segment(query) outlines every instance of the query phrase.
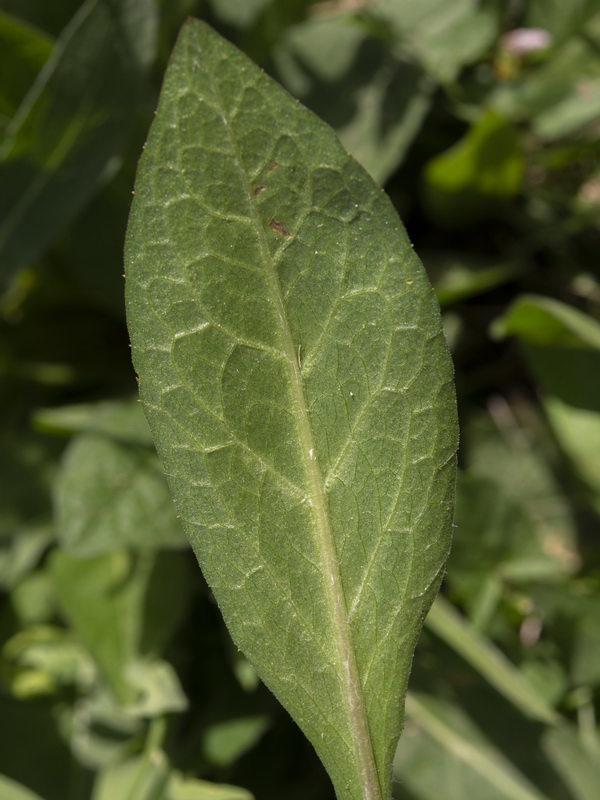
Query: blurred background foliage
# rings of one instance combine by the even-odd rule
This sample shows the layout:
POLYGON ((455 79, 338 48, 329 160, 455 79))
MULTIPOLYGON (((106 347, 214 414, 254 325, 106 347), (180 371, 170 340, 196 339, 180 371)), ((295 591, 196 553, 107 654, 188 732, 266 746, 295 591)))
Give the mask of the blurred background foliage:
POLYGON ((135 393, 123 307, 122 246, 135 169, 174 37, 189 13, 209 21, 334 127, 348 148, 392 196, 435 287, 455 362, 462 433, 455 542, 442 595, 431 611, 415 658, 406 726, 396 760, 395 800, 598 800, 600 783, 599 693, 600 685, 600 0, 54 0, 0 0, 0 477, 0 798, 8 800, 332 800, 331 785, 308 744, 231 643, 182 535, 135 393))

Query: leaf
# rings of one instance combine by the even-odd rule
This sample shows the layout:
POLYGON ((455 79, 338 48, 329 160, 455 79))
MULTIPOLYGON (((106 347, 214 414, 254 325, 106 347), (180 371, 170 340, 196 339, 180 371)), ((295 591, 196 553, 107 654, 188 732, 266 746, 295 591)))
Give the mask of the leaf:
POLYGON ((600 349, 600 323, 578 310, 550 297, 522 294, 511 306, 505 316, 495 321, 491 331, 498 337, 509 335, 518 335, 528 342, 539 345, 588 348, 600 349))
MULTIPOLYGON (((448 566, 448 581, 454 592, 458 592, 472 620, 480 626, 484 625, 485 614, 482 608, 482 596, 491 583, 498 584, 498 601, 502 593, 502 585, 506 582, 522 584, 534 580, 555 580, 564 576, 570 553, 554 533, 542 539, 544 519, 535 517, 521 502, 509 494, 500 482, 469 469, 466 473, 459 473, 456 510, 456 524, 452 554, 448 566), (472 547, 475 540, 478 544, 477 548, 472 547)), ((571 566, 576 565, 576 559, 572 557, 571 566)))
MULTIPOLYGON (((555 473, 556 468, 554 454, 549 458, 547 434, 537 406, 523 400, 511 406, 502 396, 496 396, 488 402, 488 413, 473 415, 464 435, 469 441, 469 463, 466 482, 472 484, 472 491, 463 494, 464 498, 462 520, 458 519, 460 496, 457 501, 457 521, 468 528, 462 547, 465 555, 468 546, 471 551, 467 559, 473 564, 473 537, 478 535, 478 541, 483 544, 482 538, 475 531, 476 518, 488 501, 476 488, 481 480, 493 481, 504 500, 505 510, 509 512, 509 505, 517 506, 529 521, 528 529, 535 532, 535 545, 543 551, 547 567, 552 560, 555 564, 555 574, 570 575, 580 567, 580 559, 577 547, 577 532, 574 516, 565 487, 555 473)), ((462 539, 460 528, 453 544, 453 559, 449 565, 449 569, 460 554, 456 547, 462 539)), ((502 534, 502 541, 508 540, 509 547, 514 547, 518 543, 502 534)), ((489 514, 486 522, 494 526, 489 514)), ((520 525, 515 527, 518 536, 520 525)))
POLYGON ((70 435, 83 432, 101 435, 122 443, 152 445, 152 437, 139 402, 132 400, 126 401, 109 401, 98 403, 87 403, 49 408, 38 408, 33 415, 33 421, 35 428, 43 432, 61 435, 70 435))
POLYGON ((1 800, 42 800, 39 795, 35 793, 18 783, 4 776, 0 775, 0 796, 1 800))
MULTIPOLYGON (((548 800, 548 798, 533 786, 525 776, 495 747, 486 741, 482 734, 464 713, 455 705, 424 695, 409 693, 406 704, 407 717, 441 745, 452 757, 452 761, 458 760, 481 777, 495 790, 489 797, 507 798, 505 800, 548 800)), ((410 781, 410 766, 407 765, 406 779, 410 781)), ((437 761, 434 757, 430 762, 429 767, 437 761)), ((400 772, 399 777, 404 779, 404 774, 400 772)), ((439 782, 437 788, 439 798, 439 782)), ((477 792, 476 797, 482 796, 477 792)))
POLYGON ((210 0, 210 4, 218 19, 227 24, 242 28, 245 28, 253 24, 261 14, 272 2, 272 0, 210 0))
POLYGON ((329 19, 313 19, 292 27, 274 53, 278 76, 289 90, 336 130, 342 143, 378 182, 385 182, 399 165, 417 133, 430 106, 434 83, 420 67, 407 61, 398 48, 368 34, 357 25, 353 17, 348 15, 329 19))
POLYGON ((448 551, 455 475, 456 417, 449 359, 432 290, 390 203, 327 128, 204 24, 191 20, 180 36, 163 87, 159 109, 139 169, 126 248, 128 318, 144 406, 188 535, 234 639, 315 746, 334 783, 339 800, 389 800, 392 759, 402 723, 403 700, 414 646, 425 614, 437 590, 448 551))
POLYGON ((472 225, 474 220, 497 215, 502 206, 518 192, 522 181, 524 164, 521 154, 518 133, 514 127, 494 112, 488 112, 472 127, 466 136, 450 149, 430 161, 425 170, 425 197, 428 211, 441 226, 462 227, 472 225))
POLYGON ((126 706, 124 710, 129 714, 145 717, 159 717, 167 713, 183 711, 187 708, 187 700, 183 692, 176 674, 172 667, 166 662, 156 661, 151 663, 139 662, 132 663, 127 670, 127 677, 139 695, 135 702, 126 706))
POLYGON ((127 670, 137 654, 141 637, 144 593, 152 567, 152 556, 143 556, 136 559, 123 552, 116 552, 90 559, 78 559, 60 551, 55 551, 52 555, 50 564, 54 587, 61 609, 96 662, 100 671, 121 702, 131 702, 135 699, 131 684, 126 675, 127 670))
POLYGON ((53 531, 50 522, 26 525, 20 529, 17 535, 4 547, 0 551, 0 587, 9 589, 15 586, 29 573, 34 569, 53 540, 53 531))
POLYGON ((600 323, 577 309, 552 299, 533 295, 521 295, 503 316, 492 324, 492 333, 498 338, 508 335, 519 335, 526 359, 544 394, 544 405, 555 434, 581 477, 593 491, 596 507, 600 508, 600 462, 597 455, 600 450, 600 384, 589 377, 600 374, 600 323))
POLYGON ((560 728, 547 731, 544 736, 543 743, 549 759, 555 767, 572 793, 574 800, 596 800, 600 783, 600 742, 594 730, 595 743, 587 743, 583 738, 573 727, 566 725, 560 728))
POLYGON ((552 707, 547 704, 543 698, 517 667, 511 664, 502 653, 467 621, 460 616, 447 600, 438 596, 430 611, 426 621, 426 625, 477 669, 490 683, 526 715, 548 724, 556 724, 558 716, 552 707))
POLYGON ((139 28, 139 14, 151 21, 156 12, 155 0, 131 0, 115 5, 105 0, 87 0, 58 39, 50 58, 10 124, 0 154, 0 175, 3 185, 0 207, 0 229, 1 279, 5 283, 15 271, 30 264, 60 235, 118 163, 113 159, 118 158, 132 131, 138 117, 131 109, 143 107, 142 67, 149 54, 137 48, 131 41, 144 41, 147 22, 139 28))
POLYGON ((54 596, 49 579, 44 570, 39 570, 24 578, 13 590, 10 597, 12 607, 22 625, 28 626, 51 621, 55 610, 54 596))
POLYGON ((246 790, 236 787, 223 784, 216 784, 203 781, 182 778, 176 774, 172 777, 169 789, 168 800, 253 800, 253 796, 246 790))
POLYGON ((242 717, 220 721, 213 724, 208 727, 203 739, 203 755, 211 764, 221 767, 232 765, 243 754, 253 746, 268 727, 269 721, 266 716, 253 716, 251 717, 242 717))
POLYGON ((86 423, 89 432, 76 437, 68 446, 55 486, 55 514, 58 538, 65 549, 78 556, 93 556, 130 546, 145 550, 161 547, 180 547, 186 544, 179 521, 176 515, 161 465, 154 451, 144 443, 148 434, 147 425, 137 404, 113 404, 101 405, 86 423))
POLYGON ((427 267, 428 274, 434 286, 436 296, 442 308, 465 299, 485 293, 518 277, 524 272, 524 265, 516 260, 503 262, 482 254, 456 253, 430 250, 422 255, 427 267))
POLYGON ((93 800, 113 800, 118 797, 124 800, 166 800, 165 790, 169 780, 168 761, 164 753, 159 750, 154 750, 144 756, 126 761, 109 767, 101 772, 94 787, 93 800))
POLYGON ((473 0, 455 0, 451 3, 441 0, 379 0, 373 7, 373 15, 389 26, 408 52, 414 55, 432 75, 445 83, 455 81, 461 67, 476 60, 493 41, 497 26, 494 11, 473 0))
POLYGON ((1 652, 11 666, 11 690, 14 696, 24 699, 30 699, 49 694, 56 693, 60 686, 75 685, 81 681, 82 676, 90 673, 90 659, 72 635, 59 628, 40 625, 23 630, 8 640, 1 652))

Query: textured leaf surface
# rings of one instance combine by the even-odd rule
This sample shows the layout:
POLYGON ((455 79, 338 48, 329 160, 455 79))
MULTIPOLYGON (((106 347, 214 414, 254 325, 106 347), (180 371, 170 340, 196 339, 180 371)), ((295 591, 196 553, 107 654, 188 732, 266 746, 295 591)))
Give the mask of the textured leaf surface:
POLYGON ((392 760, 403 719, 403 701, 413 649, 424 617, 438 587, 448 550, 455 468, 456 426, 451 367, 432 290, 389 201, 339 143, 332 132, 205 25, 192 21, 184 29, 169 67, 158 111, 139 170, 127 244, 128 310, 135 364, 140 376, 142 397, 184 525, 234 638, 313 743, 331 775, 339 800, 380 800, 390 798, 392 760))

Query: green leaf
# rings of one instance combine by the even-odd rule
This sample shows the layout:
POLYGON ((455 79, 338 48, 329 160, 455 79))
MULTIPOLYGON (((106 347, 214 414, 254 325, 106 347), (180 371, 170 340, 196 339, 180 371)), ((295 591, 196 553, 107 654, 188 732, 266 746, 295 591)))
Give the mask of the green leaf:
POLYGON ((152 566, 152 558, 147 556, 136 559, 123 552, 112 553, 91 559, 78 559, 60 551, 54 551, 50 562, 54 588, 63 612, 95 660, 99 669, 117 696, 124 702, 135 700, 131 684, 126 675, 127 669, 137 655, 141 636, 144 593, 152 566))
POLYGON ((487 112, 455 146, 430 161, 425 170, 425 198, 428 210, 434 219, 442 226, 463 227, 472 225, 474 220, 497 215, 502 206, 518 192, 522 181, 524 165, 520 150, 518 133, 512 125, 494 112, 487 112))
POLYGON ((38 570, 25 578, 11 591, 11 604, 17 616, 23 625, 34 625, 39 623, 48 622, 52 619, 55 609, 54 596, 48 575, 44 570, 38 570))
POLYGON ((242 717, 220 721, 209 726, 203 738, 203 754, 211 764, 221 767, 230 765, 255 744, 258 739, 268 727, 269 721, 266 716, 254 716, 250 717, 242 717))
POLYGON ((486 615, 482 601, 492 584, 497 584, 499 601, 505 581, 522 584, 532 580, 555 580, 563 577, 577 565, 577 559, 562 544, 553 530, 544 531, 545 521, 541 514, 537 517, 525 505, 507 491, 500 482, 469 469, 466 473, 459 474, 456 510, 456 523, 453 548, 448 567, 448 581, 454 592, 458 592, 474 622, 483 628, 486 615), (474 540, 478 542, 477 548, 472 547, 474 540))
MULTIPOLYGON (((461 761, 468 770, 472 770, 487 783, 493 791, 489 796, 486 789, 453 795, 457 797, 474 796, 478 797, 503 798, 507 800, 548 800, 548 798, 532 785, 526 777, 505 757, 503 753, 491 744, 458 706, 424 695, 409 693, 406 704, 407 717, 438 743, 452 756, 452 762, 461 761)), ((396 768, 398 776, 401 780, 411 781, 411 765, 405 763, 405 773, 400 765, 396 768)), ((428 766, 430 770, 437 761, 433 757, 428 766)), ((438 781, 436 797, 439 797, 440 785, 438 781)), ((447 780, 447 773, 443 773, 443 780, 447 780)))
POLYGON ((429 275, 434 287, 437 298, 442 308, 467 298, 485 293, 518 277, 524 272, 524 265, 516 261, 501 262, 483 254, 451 253, 440 251, 430 251, 422 254, 429 275))
POLYGON ((572 347, 600 349, 600 323, 576 309, 552 298, 534 295, 523 294, 511 305, 506 315, 494 322, 492 332, 498 337, 509 335, 518 335, 525 341, 533 344, 562 347, 572 347))
POLYGON ((39 795, 35 793, 18 783, 4 776, 0 775, 0 800, 42 800, 39 795))
POLYGON ((10 124, 0 154, 0 176, 3 186, 0 204, 0 232, 1 276, 3 283, 17 270, 30 264, 60 235, 118 163, 118 158, 138 118, 133 109, 144 109, 142 68, 148 59, 148 51, 132 43, 145 40, 147 23, 139 27, 140 15, 151 22, 157 12, 154 0, 131 0, 115 5, 105 0, 86 0, 56 43, 50 58, 10 124))
POLYGON ((335 129, 342 143, 378 182, 384 182, 399 165, 419 129, 430 106, 434 83, 418 65, 407 62, 397 47, 369 35, 349 15, 327 19, 313 19, 292 27, 274 52, 278 77, 290 91, 335 129))
POLYGON ((117 765, 109 767, 101 772, 95 785, 92 800, 114 800, 118 798, 124 800, 166 800, 167 797, 165 793, 169 778, 168 761, 164 753, 159 750, 154 750, 144 756, 129 760, 117 765))
POLYGON ((186 544, 179 520, 176 515, 160 461, 153 450, 144 443, 148 435, 147 425, 138 404, 115 404, 101 406, 86 423, 89 432, 76 437, 68 447, 55 486, 55 504, 57 536, 64 548, 77 555, 91 556, 132 546, 145 550, 160 547, 180 547, 186 544))
MULTIPOLYGON (((495 559, 506 564, 508 553, 525 555, 525 548, 544 554, 548 576, 570 575, 580 567, 580 558, 577 546, 577 530, 566 487, 556 474, 556 453, 548 448, 547 431, 537 406, 521 399, 512 405, 499 395, 490 399, 487 413, 474 414, 464 432, 469 443, 467 476, 457 499, 457 522, 464 527, 456 530, 449 568, 460 565, 461 555, 474 568, 476 558, 473 543, 475 536, 484 549, 483 560, 495 559), (499 504, 503 516, 513 517, 515 524, 510 525, 511 536, 497 528, 492 515, 483 516, 489 511, 490 481, 497 487, 494 502, 499 504), (530 540, 528 545, 516 540, 526 532, 530 540), (516 521, 526 515, 529 525, 516 521), (482 523, 480 533, 474 527, 482 523), (552 561, 556 569, 549 568, 552 561)), ((515 577, 514 562, 511 571, 515 577)))
POLYGON ((183 30, 168 69, 158 111, 138 173, 126 249, 128 316, 142 399, 187 532, 234 639, 312 741, 333 780, 339 800, 389 800, 392 759, 402 723, 403 702, 413 650, 425 614, 437 592, 448 551, 455 476, 456 420, 451 367, 432 290, 388 199, 340 145, 332 132, 205 25, 192 20, 183 30))
POLYGON ((390 26, 407 51, 415 56, 431 74, 444 83, 455 80, 461 67, 476 60, 493 41, 497 26, 494 10, 474 0, 455 0, 451 3, 441 0, 379 0, 373 7, 373 16, 378 17, 390 26))
POLYGON ((572 726, 566 726, 546 732, 543 739, 544 747, 551 761, 572 793, 574 800, 596 800, 600 783, 600 741, 595 733, 595 742, 587 742, 572 726))
POLYGON ((246 28, 254 23, 268 6, 272 4, 272 0, 210 0, 210 4, 218 19, 227 24, 242 28, 246 28))
POLYGON ((0 549, 0 587, 9 588, 16 586, 24 577, 34 569, 53 540, 53 530, 50 523, 40 523, 27 525, 20 529, 16 536, 0 549))
POLYGON ((169 788, 168 800, 253 800, 253 796, 246 790, 236 787, 223 784, 217 784, 191 779, 185 779, 175 774, 172 778, 169 788))
POLYGON ((17 697, 27 699, 55 693, 61 687, 85 682, 84 675, 89 677, 92 667, 90 659, 72 635, 60 628, 40 625, 23 630, 10 639, 4 646, 2 653, 11 667, 11 691, 17 697))
POLYGON ((130 401, 111 401, 37 409, 32 417, 35 428, 44 432, 62 435, 70 435, 76 433, 91 433, 104 436, 122 443, 152 445, 152 437, 139 402, 132 400, 130 401))
POLYGON ((517 667, 516 667, 466 620, 462 618, 449 602, 442 597, 438 597, 430 610, 426 622, 427 627, 459 653, 471 664, 500 692, 525 714, 548 724, 555 724, 559 717, 517 667))
POLYGON ((597 456, 600 451, 600 384, 589 377, 600 374, 600 323, 582 312, 558 301, 533 295, 523 295, 511 306, 503 317, 493 323, 492 333, 498 337, 509 335, 519 336, 528 363, 544 393, 544 406, 557 438, 581 477, 594 492, 596 507, 600 508, 600 461, 597 456))

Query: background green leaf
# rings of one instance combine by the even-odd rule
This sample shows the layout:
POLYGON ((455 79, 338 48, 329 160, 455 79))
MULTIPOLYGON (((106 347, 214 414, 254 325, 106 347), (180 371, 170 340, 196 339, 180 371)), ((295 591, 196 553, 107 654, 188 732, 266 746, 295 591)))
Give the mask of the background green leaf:
POLYGON ((0 797, 4 800, 41 800, 40 796, 30 791, 21 785, 5 777, 0 775, 0 797))
MULTIPOLYGON (((58 538, 65 549, 79 556, 91 556, 134 545, 144 550, 160 547, 185 547, 186 543, 174 509, 159 460, 148 441, 149 433, 139 405, 134 402, 129 404, 102 406, 83 423, 86 431, 72 441, 65 453, 60 474, 55 485, 55 501, 58 538)), ((52 415, 46 412, 45 423, 62 424, 56 412, 52 415)))
POLYGON ((544 391, 546 411, 554 431, 561 445, 572 460, 578 472, 594 492, 594 503, 600 503, 600 464, 597 455, 600 450, 600 383, 589 378, 600 373, 600 323, 577 310, 554 300, 541 297, 523 296, 509 309, 505 318, 494 323, 494 331, 498 334, 517 334, 522 341, 527 361, 544 391))

